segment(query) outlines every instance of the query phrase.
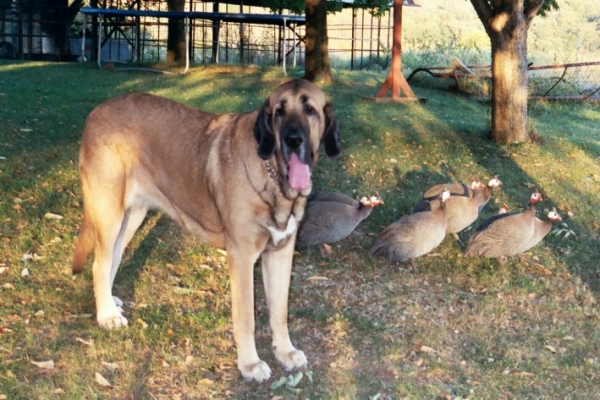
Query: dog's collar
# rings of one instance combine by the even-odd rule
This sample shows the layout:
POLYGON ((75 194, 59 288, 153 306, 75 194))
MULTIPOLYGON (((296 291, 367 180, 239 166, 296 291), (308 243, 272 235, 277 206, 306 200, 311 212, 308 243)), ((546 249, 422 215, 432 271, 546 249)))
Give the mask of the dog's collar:
POLYGON ((278 175, 272 163, 268 160, 266 160, 265 163, 268 173, 268 174, 273 181, 278 187, 280 184, 280 180, 278 175))

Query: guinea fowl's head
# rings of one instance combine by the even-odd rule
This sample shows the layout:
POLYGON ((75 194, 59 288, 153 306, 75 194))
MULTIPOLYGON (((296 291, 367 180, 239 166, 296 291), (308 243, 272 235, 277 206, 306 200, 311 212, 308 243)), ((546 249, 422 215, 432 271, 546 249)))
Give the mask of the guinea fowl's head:
POLYGON ((496 188, 502 185, 502 182, 498 179, 497 175, 495 175, 489 180, 488 185, 489 188, 496 188))
POLYGON ((384 203, 383 199, 380 198, 378 194, 377 194, 373 196, 363 196, 360 200, 360 204, 364 207, 368 207, 372 208, 381 205, 385 204, 384 203))
POLYGON ((562 219, 561 216, 557 213, 556 208, 552 207, 554 208, 550 211, 549 211, 547 215, 548 221, 554 222, 563 220, 562 219))
POLYGON ((530 197, 529 205, 531 206, 543 200, 543 199, 539 191, 535 190, 530 197))

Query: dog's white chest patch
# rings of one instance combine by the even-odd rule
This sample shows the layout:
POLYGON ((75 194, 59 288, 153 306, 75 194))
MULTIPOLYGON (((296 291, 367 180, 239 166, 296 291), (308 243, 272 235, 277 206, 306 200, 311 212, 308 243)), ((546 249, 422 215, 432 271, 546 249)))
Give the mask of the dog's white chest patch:
POLYGON ((286 229, 282 230, 275 227, 267 227, 271 235, 272 241, 275 246, 278 246, 281 241, 286 239, 296 231, 298 227, 298 221, 294 215, 290 215, 287 224, 286 229))

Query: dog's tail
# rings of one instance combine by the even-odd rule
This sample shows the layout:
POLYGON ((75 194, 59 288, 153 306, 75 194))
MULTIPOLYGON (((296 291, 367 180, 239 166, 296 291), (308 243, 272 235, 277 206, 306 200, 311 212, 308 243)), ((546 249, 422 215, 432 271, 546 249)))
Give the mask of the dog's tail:
POLYGON ((95 240, 95 231, 92 223, 87 215, 84 215, 83 223, 80 229, 75 248, 72 266, 72 272, 74 275, 82 272, 84 268, 87 258, 93 248, 95 240))

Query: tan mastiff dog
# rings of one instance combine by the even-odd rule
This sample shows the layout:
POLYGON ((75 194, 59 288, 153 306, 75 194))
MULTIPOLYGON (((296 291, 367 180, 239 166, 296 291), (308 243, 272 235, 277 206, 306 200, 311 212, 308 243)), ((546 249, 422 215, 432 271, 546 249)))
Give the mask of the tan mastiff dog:
POLYGON ((79 164, 84 205, 84 217, 74 253, 73 273, 81 273, 88 255, 94 250, 93 281, 98 324, 109 329, 126 326, 128 321, 122 314, 122 301, 112 295, 113 282, 125 248, 143 221, 149 209, 161 209, 181 225, 213 246, 226 250, 231 282, 233 326, 238 358, 238 368, 246 380, 264 381, 272 375, 269 366, 258 357, 254 337, 253 266, 260 256, 272 335, 272 346, 276 358, 287 370, 305 365, 307 361, 304 353, 292 346, 287 327, 288 297, 294 247, 298 223, 303 217, 307 197, 312 189, 311 173, 317 161, 320 143, 329 157, 339 156, 339 132, 331 106, 320 89, 306 80, 294 80, 280 86, 258 110, 241 114, 209 114, 154 95, 134 93, 110 99, 93 110, 85 122, 79 164))

